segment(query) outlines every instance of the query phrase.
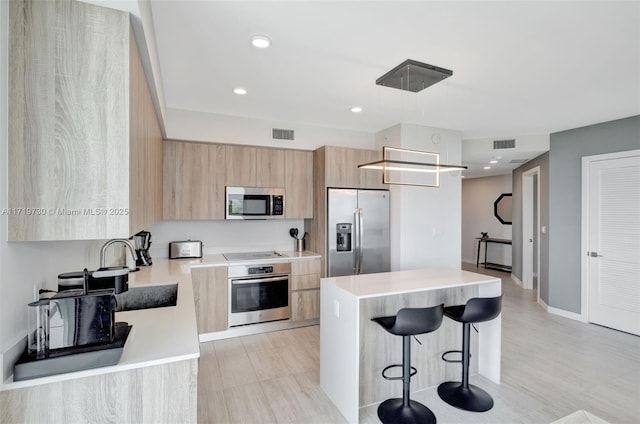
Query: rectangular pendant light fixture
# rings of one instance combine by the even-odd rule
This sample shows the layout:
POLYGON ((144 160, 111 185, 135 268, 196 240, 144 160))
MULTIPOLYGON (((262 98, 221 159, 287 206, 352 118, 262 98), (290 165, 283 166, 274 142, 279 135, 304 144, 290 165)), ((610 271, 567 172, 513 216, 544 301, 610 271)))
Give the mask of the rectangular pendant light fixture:
POLYGON ((409 59, 403 62, 376 80, 376 84, 388 87, 414 92, 418 92, 447 78, 453 75, 453 71, 446 69, 409 59))
POLYGON ((388 184, 409 185, 433 187, 439 187, 440 183, 440 173, 448 171, 457 171, 467 169, 467 166, 441 164, 439 160, 439 153, 421 151, 384 146, 383 149, 383 159, 379 161, 371 162, 358 165, 359 169, 375 169, 383 171, 383 183, 388 184))

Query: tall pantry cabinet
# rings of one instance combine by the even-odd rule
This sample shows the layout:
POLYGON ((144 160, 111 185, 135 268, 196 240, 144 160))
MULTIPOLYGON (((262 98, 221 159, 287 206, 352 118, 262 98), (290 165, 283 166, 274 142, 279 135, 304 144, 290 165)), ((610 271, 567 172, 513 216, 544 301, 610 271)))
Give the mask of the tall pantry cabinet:
POLYGON ((60 0, 50 1, 14 0, 9 5, 9 185, 8 236, 10 241, 100 239, 127 237, 162 218, 162 136, 140 60, 127 13, 80 2, 60 0))

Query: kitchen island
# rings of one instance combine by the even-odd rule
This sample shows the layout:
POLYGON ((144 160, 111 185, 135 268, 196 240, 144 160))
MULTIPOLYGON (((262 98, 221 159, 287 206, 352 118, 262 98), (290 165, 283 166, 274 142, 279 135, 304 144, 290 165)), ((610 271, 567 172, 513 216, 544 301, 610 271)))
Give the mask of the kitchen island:
MULTIPOLYGON (((403 307, 427 307, 443 303, 447 306, 464 303, 472 297, 490 297, 501 295, 501 280, 494 277, 453 269, 427 269, 327 278, 321 279, 320 334, 320 383, 322 388, 349 422, 358 423, 360 408, 394 397, 402 397, 401 383, 385 381, 380 375, 384 366, 401 363, 401 338, 388 333, 370 319, 374 317, 394 315, 403 307)), ((432 333, 418 336, 423 345, 412 343, 412 365, 418 369, 418 374, 412 378, 411 389, 416 392, 449 380, 459 380, 461 375, 460 364, 447 364, 439 357, 444 351, 461 349, 462 329, 460 324, 445 318, 440 329, 432 333)), ((496 319, 478 325, 478 337, 472 336, 472 356, 470 374, 479 373, 499 384, 500 379, 501 315, 496 319)))

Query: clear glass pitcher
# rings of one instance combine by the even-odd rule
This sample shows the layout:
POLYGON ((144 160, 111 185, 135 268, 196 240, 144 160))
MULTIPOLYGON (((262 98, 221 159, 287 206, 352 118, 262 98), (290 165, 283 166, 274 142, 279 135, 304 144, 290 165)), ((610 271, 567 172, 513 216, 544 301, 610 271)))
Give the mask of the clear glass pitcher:
POLYGON ((28 348, 28 354, 39 358, 46 357, 49 352, 49 341, 50 331, 49 324, 50 304, 49 299, 41 299, 28 304, 28 317, 29 321, 28 348))

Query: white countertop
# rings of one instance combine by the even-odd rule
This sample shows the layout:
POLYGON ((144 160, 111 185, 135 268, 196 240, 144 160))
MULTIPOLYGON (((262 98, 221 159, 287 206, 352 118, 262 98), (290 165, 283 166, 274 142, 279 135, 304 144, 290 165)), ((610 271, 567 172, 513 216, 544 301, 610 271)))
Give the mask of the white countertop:
POLYGON ((129 274, 129 286, 132 287, 151 284, 178 283, 177 306, 120 312, 116 312, 116 320, 126 322, 133 326, 126 342, 122 355, 117 365, 14 382, 10 379, 0 386, 0 390, 8 390, 103 374, 197 358, 200 356, 194 303, 190 272, 191 261, 170 261, 166 259, 153 259, 153 265, 149 267, 141 267, 140 271, 129 274))
MULTIPOLYGON (((221 254, 214 254, 195 259, 176 259, 154 258, 152 266, 140 268, 140 271, 129 274, 129 287, 178 282, 177 306, 120 312, 116 312, 116 320, 128 323, 133 326, 124 347, 122 356, 117 365, 14 382, 11 377, 0 386, 0 391, 9 390, 97 375, 197 358, 200 357, 193 292, 190 273, 190 267, 229 266, 230 264, 221 254)), ((268 262, 288 262, 298 260, 322 258, 314 252, 282 252, 285 256, 268 262)), ((264 262, 264 260, 240 262, 250 264, 264 262)))
POLYGON ((235 261, 227 261, 222 254, 215 254, 205 255, 201 258, 197 259, 174 259, 171 261, 177 261, 181 262, 186 261, 190 261, 190 266, 194 267, 211 267, 220 266, 239 265, 265 263, 278 263, 295 261, 300 260, 321 259, 321 255, 311 251, 296 252, 292 251, 279 251, 283 256, 275 258, 235 261))
POLYGON ((434 290, 472 284, 493 283, 501 281, 494 277, 451 268, 431 268, 425 269, 358 275, 325 278, 321 278, 321 286, 325 284, 331 284, 351 294, 359 299, 364 298, 378 297, 429 290, 434 290))

